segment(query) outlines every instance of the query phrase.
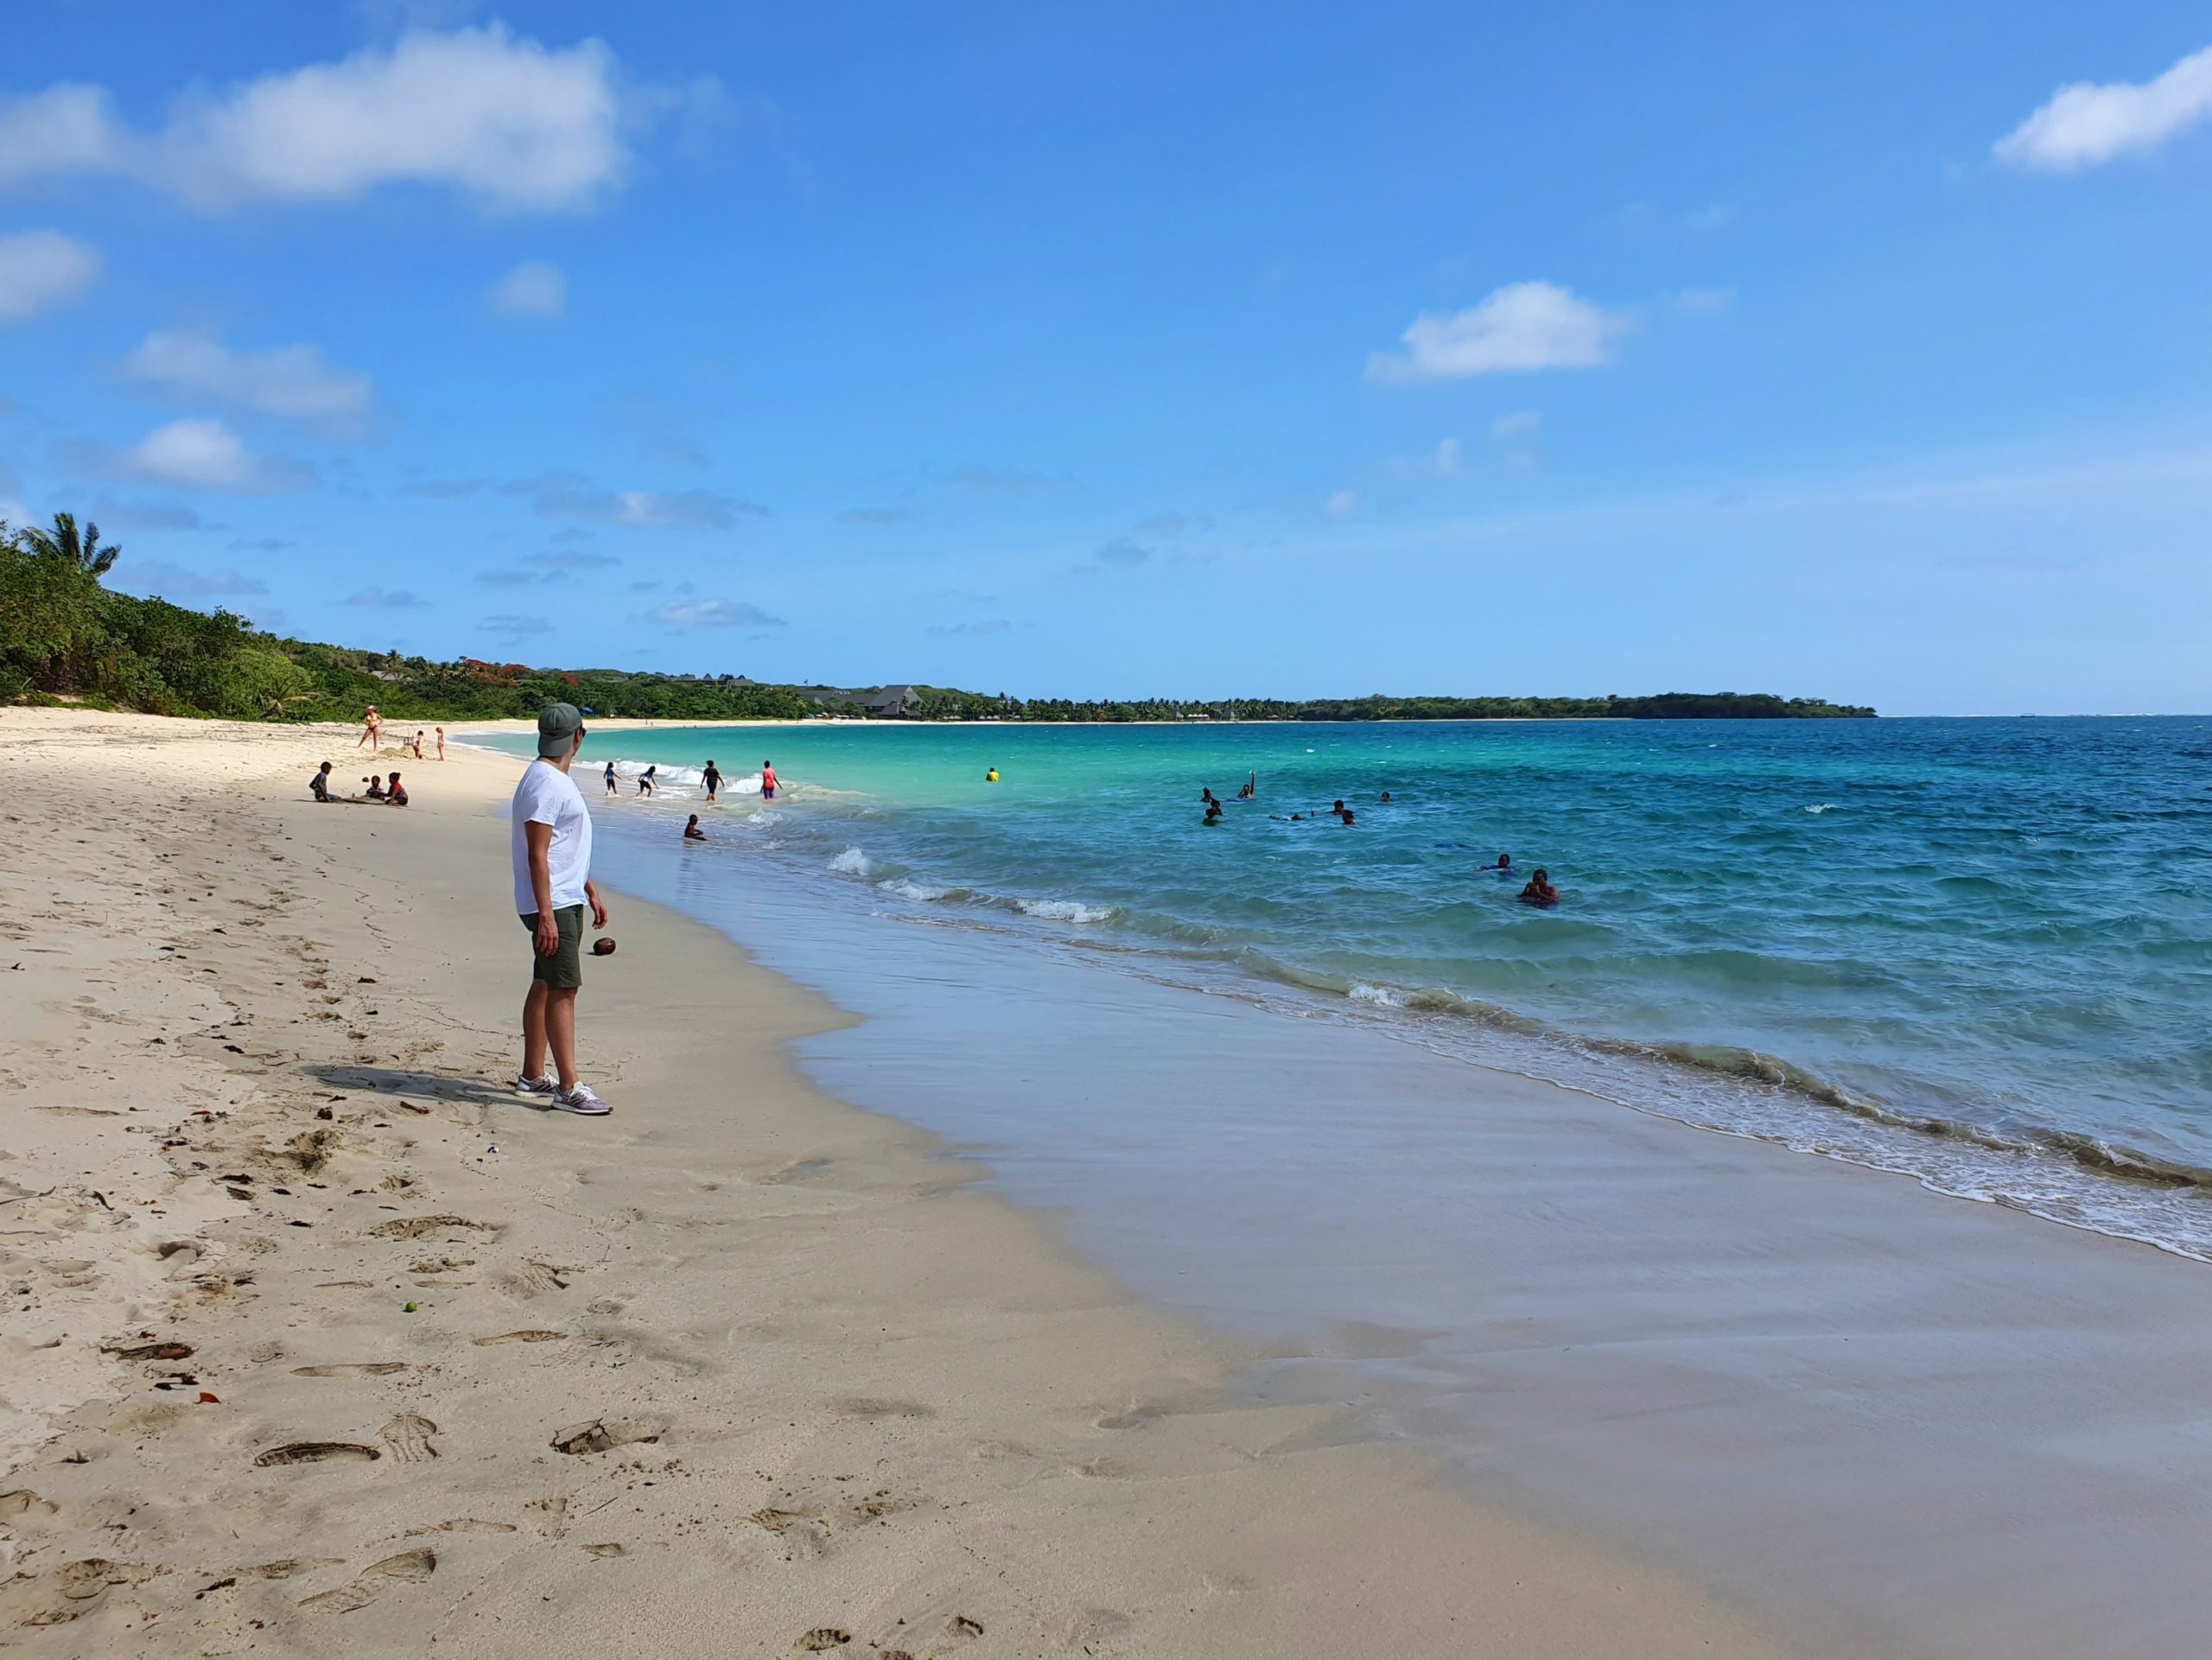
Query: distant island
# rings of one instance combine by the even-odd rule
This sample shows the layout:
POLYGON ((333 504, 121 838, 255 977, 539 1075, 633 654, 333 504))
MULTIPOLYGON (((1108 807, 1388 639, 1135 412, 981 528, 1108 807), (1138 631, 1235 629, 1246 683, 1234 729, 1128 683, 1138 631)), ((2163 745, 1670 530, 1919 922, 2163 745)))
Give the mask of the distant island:
POLYGON ((467 658, 447 663, 295 639, 264 633, 227 609, 205 613, 114 591, 101 582, 119 552, 63 513, 50 530, 0 531, 0 703, 71 702, 168 715, 272 721, 354 721, 372 702, 394 723, 529 718, 548 702, 573 702, 598 716, 683 722, 823 717, 1045 723, 1160 722, 1342 722, 1576 718, 1658 719, 1873 717, 1873 708, 1751 692, 1552 697, 1368 695, 1358 698, 1079 700, 1020 697, 911 684, 857 688, 761 683, 741 675, 689 676, 597 669, 559 671, 467 658))

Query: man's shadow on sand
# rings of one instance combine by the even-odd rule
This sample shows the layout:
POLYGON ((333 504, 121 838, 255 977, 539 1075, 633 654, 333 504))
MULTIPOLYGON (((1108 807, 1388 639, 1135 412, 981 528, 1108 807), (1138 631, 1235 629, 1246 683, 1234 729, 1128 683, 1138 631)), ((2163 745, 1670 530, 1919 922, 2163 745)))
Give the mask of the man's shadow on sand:
POLYGON ((304 1065, 302 1072, 334 1089, 371 1091, 397 1097, 416 1097, 483 1104, 515 1105, 519 1098, 513 1091, 475 1078, 456 1078, 418 1071, 364 1064, 318 1063, 304 1065))

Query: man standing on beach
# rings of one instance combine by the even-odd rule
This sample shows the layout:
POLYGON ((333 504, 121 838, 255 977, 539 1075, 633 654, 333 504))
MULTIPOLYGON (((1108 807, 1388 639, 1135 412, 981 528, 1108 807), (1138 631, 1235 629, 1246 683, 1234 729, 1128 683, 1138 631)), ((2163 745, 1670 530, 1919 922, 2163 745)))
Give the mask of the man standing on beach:
POLYGON ((527 767, 516 790, 511 810, 511 846, 517 910, 532 938, 535 961, 532 981, 524 1005, 524 1064, 514 1086, 522 1095, 549 1097, 551 1107, 583 1115, 606 1115, 610 1107, 579 1079, 575 1062, 575 1000, 581 983, 582 912, 588 904, 595 928, 605 929, 607 913, 589 876, 592 831, 590 815, 569 772, 585 735, 579 710, 567 703, 543 708, 538 721, 538 758, 527 767), (549 1048, 555 1072, 545 1072, 549 1048))

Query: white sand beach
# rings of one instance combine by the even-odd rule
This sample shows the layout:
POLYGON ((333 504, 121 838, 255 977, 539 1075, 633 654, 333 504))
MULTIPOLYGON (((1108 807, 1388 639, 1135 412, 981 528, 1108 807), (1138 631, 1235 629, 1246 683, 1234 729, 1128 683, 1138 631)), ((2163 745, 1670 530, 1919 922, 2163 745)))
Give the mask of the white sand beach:
POLYGON ((786 1044, 845 1018, 679 915, 613 894, 614 958, 589 964, 581 1019, 586 1075, 617 1108, 599 1122, 536 1112, 508 1091, 527 944, 510 910, 503 812, 512 764, 460 749, 447 762, 403 760, 413 806, 315 805, 304 783, 325 757, 346 777, 355 733, 15 709, 0 715, 0 1648, 29 1656, 289 1654, 1036 1656, 1761 1656, 1785 1650, 1755 1619, 1615 1547, 1447 1485, 1425 1448, 1360 1439, 1342 1403, 1268 1404, 1230 1388, 1240 1352, 1131 1298, 919 1131, 829 1099, 793 1074, 786 1044))

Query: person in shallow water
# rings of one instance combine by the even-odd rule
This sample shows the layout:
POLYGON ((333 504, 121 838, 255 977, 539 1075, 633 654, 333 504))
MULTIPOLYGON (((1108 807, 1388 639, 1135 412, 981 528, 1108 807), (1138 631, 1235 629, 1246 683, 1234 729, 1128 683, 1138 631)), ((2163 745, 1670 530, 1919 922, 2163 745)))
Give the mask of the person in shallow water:
POLYGON ((1240 789, 1237 798, 1241 800, 1248 800, 1255 798, 1256 795, 1256 770, 1249 773, 1246 785, 1240 789))
POLYGON ((657 779, 657 764, 649 766, 639 778, 638 795, 650 796, 655 793, 657 779))
POLYGON ((699 816, 696 813, 690 815, 683 832, 683 837, 687 840, 702 840, 707 839, 699 824, 699 816))
POLYGON ((1202 786, 1201 796, 1202 801, 1210 813, 1217 811, 1221 805, 1217 798, 1214 796, 1209 786, 1202 786))
POLYGON ((1481 871, 1496 873, 1501 875, 1511 874, 1511 861, 1510 853, 1500 852, 1494 864, 1478 868, 1481 871))
POLYGON ((708 759, 702 773, 702 779, 706 792, 706 797, 709 805, 715 805, 722 778, 713 760, 708 759))
POLYGON ((604 771, 605 791, 607 795, 611 796, 618 794, 618 782, 614 762, 611 759, 606 765, 604 771))
POLYGON ((1521 903, 1546 907, 1557 905, 1560 898, 1559 891, 1549 882, 1547 870, 1539 867, 1517 897, 1521 903))
POLYGON ((994 783, 1000 781, 1000 774, 995 766, 986 770, 985 781, 994 783))
POLYGON ((1223 812, 1223 803, 1209 795, 1202 824, 1206 826, 1213 826, 1221 822, 1223 812))
POLYGON ((773 800, 779 786, 779 780, 771 762, 764 760, 761 770, 761 797, 764 801, 773 800))

